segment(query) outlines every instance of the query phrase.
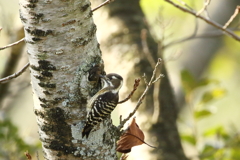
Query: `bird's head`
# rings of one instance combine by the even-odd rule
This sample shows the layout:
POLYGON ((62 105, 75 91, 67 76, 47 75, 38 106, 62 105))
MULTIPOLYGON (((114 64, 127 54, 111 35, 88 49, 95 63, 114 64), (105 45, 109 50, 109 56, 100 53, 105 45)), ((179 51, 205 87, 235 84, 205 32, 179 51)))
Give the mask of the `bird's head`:
POLYGON ((111 89, 113 93, 117 93, 122 86, 123 82, 123 78, 119 75, 114 73, 109 73, 111 74, 104 75, 100 75, 101 80, 103 88, 111 88, 111 89))

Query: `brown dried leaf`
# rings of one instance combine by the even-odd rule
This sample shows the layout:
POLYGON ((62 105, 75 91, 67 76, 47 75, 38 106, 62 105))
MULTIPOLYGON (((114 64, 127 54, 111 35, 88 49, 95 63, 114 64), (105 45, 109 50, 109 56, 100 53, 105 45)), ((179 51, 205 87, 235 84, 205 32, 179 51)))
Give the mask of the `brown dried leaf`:
POLYGON ((24 153, 28 160, 32 160, 32 158, 28 151, 24 152, 24 153))
POLYGON ((117 143, 117 151, 123 153, 128 153, 130 152, 132 147, 143 144, 144 142, 144 135, 142 131, 138 126, 135 121, 135 118, 133 118, 132 121, 127 130, 120 138, 120 139, 117 143))

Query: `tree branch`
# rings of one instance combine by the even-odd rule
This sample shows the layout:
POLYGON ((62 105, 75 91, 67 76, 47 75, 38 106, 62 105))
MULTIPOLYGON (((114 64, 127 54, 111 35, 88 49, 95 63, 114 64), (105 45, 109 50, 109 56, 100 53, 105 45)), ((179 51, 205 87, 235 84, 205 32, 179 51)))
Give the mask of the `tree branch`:
POLYGON ((12 79, 16 78, 22 74, 29 66, 29 63, 27 63, 21 70, 7 77, 2 78, 1 80, 0 78, 0 83, 5 83, 12 79))
POLYGON ((237 6, 234 13, 230 18, 227 23, 222 27, 225 29, 226 29, 234 19, 239 13, 240 11, 240 6, 237 6))
POLYGON ((129 95, 123 100, 118 102, 118 104, 120 104, 125 102, 130 99, 136 90, 139 85, 140 81, 140 78, 136 79, 135 78, 135 82, 133 88, 133 89, 129 95))
POLYGON ((193 34, 188 36, 184 38, 181 38, 181 39, 170 42, 162 47, 164 49, 165 49, 173 45, 174 45, 188 41, 193 39, 204 38, 210 38, 222 36, 224 35, 224 33, 218 30, 215 30, 218 32, 211 32, 203 34, 195 35, 193 37, 193 34))
POLYGON ((120 125, 118 127, 119 130, 123 128, 124 124, 135 114, 139 107, 142 103, 142 102, 145 97, 147 92, 151 86, 155 81, 161 79, 159 78, 164 76, 161 74, 156 78, 155 79, 157 68, 161 63, 161 59, 159 58, 157 62, 153 71, 152 76, 146 87, 144 91, 138 100, 137 105, 136 105, 134 110, 128 115, 128 117, 123 120, 120 119, 120 125))
POLYGON ((214 21, 204 17, 200 15, 198 15, 198 13, 196 11, 192 10, 190 10, 177 4, 170 0, 164 0, 167 2, 177 8, 194 16, 201 19, 212 26, 216 28, 217 28, 222 31, 229 36, 230 36, 235 39, 235 40, 240 41, 240 37, 234 33, 230 30, 225 28, 221 25, 216 22, 214 22, 214 21))
POLYGON ((91 10, 93 11, 91 12, 93 12, 102 7, 105 5, 106 5, 114 1, 115 0, 107 0, 95 8, 91 10))
POLYGON ((13 46, 18 44, 23 41, 24 41, 25 38, 23 38, 18 41, 11 44, 9 44, 3 47, 0 47, 0 50, 4 50, 5 49, 13 46))
POLYGON ((212 0, 206 0, 204 3, 204 4, 203 8, 199 11, 198 11, 197 15, 200 15, 202 12, 207 10, 207 8, 209 5, 211 1, 212 0))

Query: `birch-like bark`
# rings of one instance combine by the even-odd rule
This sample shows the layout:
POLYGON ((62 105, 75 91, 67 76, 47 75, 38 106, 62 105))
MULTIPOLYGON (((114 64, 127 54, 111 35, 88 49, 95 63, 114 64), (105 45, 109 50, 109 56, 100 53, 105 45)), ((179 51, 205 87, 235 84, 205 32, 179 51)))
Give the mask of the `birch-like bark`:
POLYGON ((34 102, 34 110, 39 128, 39 133, 44 153, 45 159, 102 159, 116 159, 114 132, 113 127, 110 120, 105 121, 94 131, 90 135, 88 139, 82 139, 81 133, 86 117, 86 107, 87 99, 97 91, 98 82, 98 78, 93 78, 93 81, 89 82, 89 72, 94 66, 99 66, 101 73, 103 70, 103 62, 101 58, 101 52, 95 35, 96 27, 93 22, 90 4, 89 0, 20 0, 20 17, 24 26, 25 36, 25 40, 27 44, 27 53, 29 57, 32 87, 34 102))

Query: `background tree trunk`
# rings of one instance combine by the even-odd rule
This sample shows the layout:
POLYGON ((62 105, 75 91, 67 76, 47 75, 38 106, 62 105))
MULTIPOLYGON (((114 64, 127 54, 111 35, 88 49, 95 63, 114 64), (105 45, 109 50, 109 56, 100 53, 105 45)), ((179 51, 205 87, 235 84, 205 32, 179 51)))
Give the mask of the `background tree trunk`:
MULTIPOLYGON (((6 64, 4 68, 4 70, 0 76, 2 78, 6 77, 14 73, 17 67, 19 60, 21 57, 24 47, 24 42, 21 42, 19 45, 15 46, 12 47, 11 50, 10 56, 8 58, 6 64)), ((10 91, 9 89, 10 83, 2 83, 4 84, 0 84, 0 107, 2 110, 5 106, 6 108, 6 97, 9 95, 10 91)), ((13 42, 23 38, 24 36, 23 29, 22 27, 18 27, 15 36, 13 36, 12 40, 13 42)))
MULTIPOLYGON (((106 12, 94 13, 98 28, 100 30, 99 37, 104 60, 109 59, 108 64, 112 64, 109 70, 113 70, 116 72, 121 73, 127 82, 127 85, 130 91, 135 78, 140 77, 145 73, 149 79, 153 70, 152 66, 155 65, 158 57, 161 57, 161 53, 158 53, 158 45, 149 34, 147 40, 150 51, 149 55, 153 61, 153 65, 151 63, 146 55, 143 51, 141 33, 143 29, 148 29, 147 25, 144 22, 145 18, 143 13, 139 4, 139 0, 123 0, 119 1, 115 1, 104 8, 106 12)), ((146 147, 140 152, 138 152, 138 157, 134 159, 151 159, 174 160, 185 160, 186 158, 183 151, 180 140, 176 124, 177 112, 177 108, 171 85, 170 85, 167 72, 163 62, 161 73, 166 76, 161 80, 160 89, 157 83, 148 93, 144 104, 140 107, 139 114, 137 114, 137 121, 141 121, 141 128, 143 128, 145 134, 148 132, 146 141, 155 146, 159 149, 150 149, 146 147), (155 113, 157 116, 155 120, 151 119, 155 113), (146 157, 147 153, 151 156, 146 157), (160 101, 157 105, 156 101, 160 101), (155 95, 156 92, 160 94, 155 95)), ((142 79, 142 84, 135 95, 137 99, 145 87, 142 79)), ((122 108, 124 111, 124 115, 127 115, 131 110, 125 107, 125 103, 122 108)))
POLYGON ((89 81, 89 72, 94 66, 98 66, 101 73, 103 69, 103 63, 101 58, 101 54, 98 43, 95 36, 96 28, 92 19, 92 13, 89 0, 51 1, 45 1, 23 0, 18 3, 20 3, 20 16, 24 26, 25 36, 25 40, 27 44, 27 52, 29 57, 34 104, 34 112, 36 115, 39 131, 40 138, 44 152, 45 159, 102 159, 116 159, 115 142, 113 131, 109 132, 113 128, 110 119, 101 124, 99 129, 91 134, 88 139, 82 139, 81 134, 82 128, 86 118, 86 103, 88 98, 97 92, 98 78, 93 79, 91 83, 89 81))

